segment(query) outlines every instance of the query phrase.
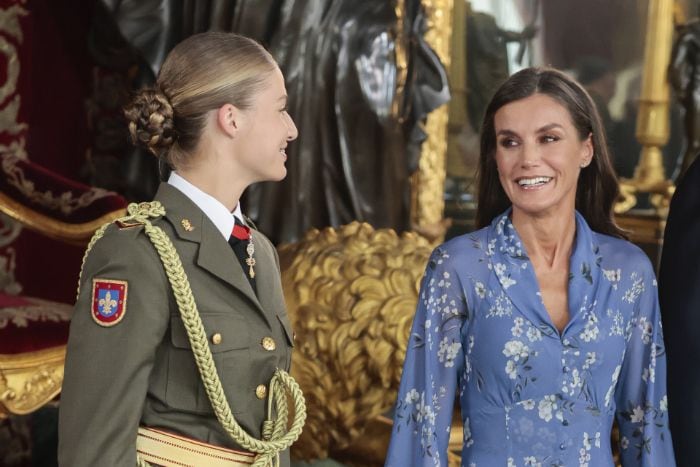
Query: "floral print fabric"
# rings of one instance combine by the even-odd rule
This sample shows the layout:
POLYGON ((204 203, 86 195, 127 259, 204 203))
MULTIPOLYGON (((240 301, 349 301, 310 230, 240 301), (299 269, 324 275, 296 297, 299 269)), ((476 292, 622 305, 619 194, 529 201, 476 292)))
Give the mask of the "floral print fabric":
POLYGON ((612 466, 611 431, 614 416, 620 425, 622 466, 675 466, 668 424, 665 376, 665 357, 654 271, 645 254, 631 243, 591 231, 582 216, 576 212, 576 236, 571 256, 568 296, 570 320, 561 334, 554 326, 542 302, 535 273, 507 211, 488 227, 447 242, 433 251, 424 277, 411 333, 396 407, 393 432, 386 465, 393 467, 420 466, 445 466, 454 400, 459 396, 463 425, 462 466, 568 466, 587 467, 612 466))

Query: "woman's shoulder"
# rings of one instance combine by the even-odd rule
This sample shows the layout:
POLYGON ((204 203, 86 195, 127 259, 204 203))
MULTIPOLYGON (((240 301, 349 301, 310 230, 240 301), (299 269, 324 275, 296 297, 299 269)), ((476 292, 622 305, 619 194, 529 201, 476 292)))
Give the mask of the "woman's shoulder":
POLYGON ((640 247, 629 241, 624 239, 600 233, 594 232, 594 236, 601 266, 605 269, 618 269, 633 270, 646 275, 654 275, 654 268, 648 256, 640 247))
POLYGON ((141 238, 146 238, 145 224, 137 221, 127 221, 117 220, 105 226, 104 231, 96 241, 103 244, 112 244, 116 246, 122 246, 136 242, 142 242, 141 238))
POLYGON ((130 268, 139 269, 147 269, 149 265, 158 260, 157 251, 146 233, 143 224, 137 222, 127 223, 116 221, 106 226, 104 232, 96 234, 86 252, 84 264, 106 263, 123 265, 130 268))
POLYGON ((466 265, 470 267, 482 262, 489 252, 487 228, 484 228, 457 236, 450 239, 435 248, 430 259, 440 258, 442 262, 453 267, 457 265, 466 265))

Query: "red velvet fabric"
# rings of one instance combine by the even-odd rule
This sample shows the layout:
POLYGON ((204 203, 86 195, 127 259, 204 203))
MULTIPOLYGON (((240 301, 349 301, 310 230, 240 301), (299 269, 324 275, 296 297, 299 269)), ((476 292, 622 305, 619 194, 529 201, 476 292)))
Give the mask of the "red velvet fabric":
POLYGON ((88 38, 94 0, 26 0, 0 0, 1 5, 23 4, 29 14, 21 19, 23 40, 18 49, 21 66, 18 88, 22 103, 20 109, 19 120, 28 124, 26 146, 29 159, 51 171, 75 180, 80 178, 80 171, 85 162, 90 143, 90 131, 87 118, 92 68, 88 47, 88 38))
POLYGON ((72 313, 72 307, 66 304, 28 297, 20 297, 0 293, 0 355, 17 354, 42 350, 63 345, 67 342, 70 318, 72 313))
MULTIPOLYGON (((0 132, 0 145, 20 144, 23 140, 28 160, 47 170, 31 168, 32 176, 45 189, 65 185, 66 179, 77 180, 81 178, 80 170, 89 154, 90 131, 87 115, 93 65, 88 48, 88 38, 94 0, 0 0, 0 8, 6 10, 20 8, 27 12, 18 16, 21 38, 2 29, 0 35, 16 53, 20 69, 15 91, 0 103, 0 110, 5 109, 8 103, 18 97, 20 103, 17 121, 26 126, 17 133, 0 132), (66 177, 58 180, 54 175, 66 177)), ((10 243, 0 248, 0 278, 4 275, 8 278, 0 290, 8 290, 4 285, 11 282, 15 291, 21 287, 20 293, 66 303, 73 303, 80 265, 84 248, 57 242, 25 229, 10 243)), ((78 222, 97 217, 98 213, 111 210, 115 207, 111 198, 62 219, 78 222)), ((0 57, 0 85, 6 82, 8 61, 0 57)), ((85 187, 72 186, 79 191, 85 187)), ((64 191, 53 191, 54 196, 64 191)), ((8 188, 4 192, 11 194, 12 190, 8 188)), ((13 198, 20 196, 15 192, 13 198)))
POLYGON ((21 293, 27 295, 70 304, 74 303, 80 268, 85 247, 66 244, 46 237, 33 231, 24 230, 19 237, 13 244, 18 256, 15 272, 15 278, 22 288, 21 293))

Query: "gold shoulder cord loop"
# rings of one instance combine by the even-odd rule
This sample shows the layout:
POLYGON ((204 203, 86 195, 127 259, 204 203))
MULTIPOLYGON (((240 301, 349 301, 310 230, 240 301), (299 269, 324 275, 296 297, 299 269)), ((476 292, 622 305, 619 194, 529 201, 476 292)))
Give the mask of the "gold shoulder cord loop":
MULTIPOLYGON (((177 251, 166 233, 159 227, 153 225, 149 219, 164 216, 165 210, 161 203, 156 201, 148 203, 133 203, 128 206, 128 216, 117 220, 123 222, 137 222, 143 224, 146 233, 156 249, 161 260, 175 296, 204 386, 217 418, 234 442, 249 451, 257 454, 252 467, 266 467, 279 465, 279 453, 288 448, 296 441, 301 433, 306 417, 306 409, 304 397, 298 384, 286 371, 277 368, 270 382, 270 390, 268 398, 267 419, 263 424, 263 439, 259 440, 252 437, 242 429, 233 416, 216 369, 203 325, 186 275, 177 251), (286 393, 290 394, 294 404, 294 417, 288 431, 288 410, 286 393)), ((109 223, 96 231, 88 246, 83 259, 83 266, 90 250, 103 235, 109 223)), ((150 464, 137 457, 137 467, 146 467, 150 464)))

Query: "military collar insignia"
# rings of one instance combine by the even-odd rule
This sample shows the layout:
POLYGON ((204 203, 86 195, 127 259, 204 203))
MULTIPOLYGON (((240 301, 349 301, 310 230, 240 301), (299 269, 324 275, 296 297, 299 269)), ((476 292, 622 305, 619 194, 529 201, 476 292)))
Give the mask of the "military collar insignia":
POLYGON ((181 220, 181 224, 185 231, 190 232, 194 230, 194 227, 189 219, 185 218, 184 218, 181 220))
POLYGON ((110 327, 115 325, 123 319, 126 312, 127 302, 128 283, 125 281, 97 278, 93 279, 91 316, 98 325, 105 327, 110 327))

